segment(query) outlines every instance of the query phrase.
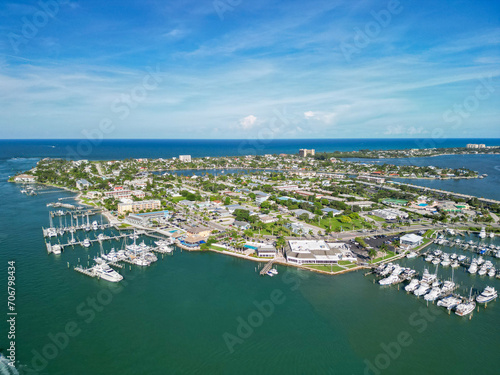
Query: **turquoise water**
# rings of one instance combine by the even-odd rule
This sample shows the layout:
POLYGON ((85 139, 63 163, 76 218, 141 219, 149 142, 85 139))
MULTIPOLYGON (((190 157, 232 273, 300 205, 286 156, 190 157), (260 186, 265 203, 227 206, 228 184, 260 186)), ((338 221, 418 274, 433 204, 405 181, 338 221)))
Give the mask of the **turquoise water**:
MULTIPOLYGON (((278 266, 279 276, 262 278, 256 271, 256 263, 215 253, 185 252, 177 250, 146 269, 128 266, 121 271, 125 282, 116 285, 82 275, 70 268, 99 254, 99 247, 68 249, 59 256, 47 255, 40 226, 48 226, 47 203, 73 194, 51 188, 33 198, 19 193, 20 187, 6 182, 7 176, 31 166, 35 160, 0 160, 0 197, 2 205, 0 220, 0 274, 5 281, 8 260, 16 260, 17 294, 17 366, 23 374, 34 364, 44 368, 37 373, 54 375, 127 374, 348 374, 376 373, 366 368, 370 364, 383 374, 468 374, 472 373, 497 374, 500 363, 496 351, 500 344, 500 306, 498 301, 475 313, 472 320, 447 315, 444 309, 429 305, 394 287, 382 288, 360 272, 334 277, 278 266), (60 338, 68 324, 76 334, 45 363, 36 353, 52 354, 51 336, 60 338), (398 338, 406 345, 396 344, 398 338)), ((463 284, 462 289, 492 285, 500 290, 500 281, 478 276, 471 277, 461 270, 454 275, 463 284)), ((421 271, 426 265, 420 258, 402 261, 421 271)), ((1 325, 1 347, 5 349, 7 324, 4 319, 1 325)), ((6 301, 6 289, 2 288, 0 299, 6 301)), ((449 277, 451 270, 443 270, 440 275, 449 277)), ((106 249, 119 245, 105 243, 106 249)))

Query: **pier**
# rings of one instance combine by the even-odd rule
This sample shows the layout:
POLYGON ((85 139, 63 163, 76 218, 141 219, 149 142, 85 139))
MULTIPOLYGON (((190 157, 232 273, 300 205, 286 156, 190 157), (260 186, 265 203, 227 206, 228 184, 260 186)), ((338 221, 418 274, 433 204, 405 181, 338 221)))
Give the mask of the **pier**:
POLYGON ((265 275, 272 267, 275 260, 273 259, 272 259, 268 262, 267 262, 260 272, 260 275, 265 275))

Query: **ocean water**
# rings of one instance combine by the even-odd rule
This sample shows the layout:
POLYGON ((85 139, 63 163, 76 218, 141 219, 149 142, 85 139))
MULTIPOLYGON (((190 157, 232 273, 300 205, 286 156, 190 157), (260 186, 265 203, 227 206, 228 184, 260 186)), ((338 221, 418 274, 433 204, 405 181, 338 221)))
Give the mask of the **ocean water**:
POLYGON ((480 174, 487 174, 488 176, 482 179, 433 180, 417 179, 393 179, 396 181, 459 193, 500 200, 500 155, 445 155, 434 157, 406 158, 384 159, 361 159, 349 158, 348 160, 366 163, 405 165, 448 167, 457 169, 461 168, 465 168, 476 171, 480 174))
MULTIPOLYGON (((60 375, 117 374, 397 374, 405 373, 448 374, 497 374, 500 362, 495 350, 500 346, 500 306, 498 301, 476 311, 471 320, 446 313, 444 309, 426 303, 394 287, 384 288, 374 283, 374 279, 359 272, 333 277, 278 266, 279 274, 272 278, 259 276, 254 262, 214 253, 184 252, 177 250, 146 269, 128 266, 121 270, 125 282, 115 285, 77 273, 72 268, 79 263, 84 265, 100 252, 99 247, 66 249, 60 256, 47 255, 41 230, 49 222, 46 204, 60 197, 71 197, 72 193, 50 188, 36 196, 20 195, 20 186, 6 182, 8 176, 33 166, 37 159, 13 159, 26 151, 18 151, 0 162, 0 275, 7 280, 7 261, 16 260, 16 305, 18 313, 16 328, 17 369, 21 373, 60 375), (62 334, 69 328, 72 336, 62 334)), ((454 276, 462 285, 460 291, 464 295, 470 286, 479 291, 487 284, 500 289, 500 281, 478 276, 471 277, 460 269, 454 276)), ((7 324, 4 318, 1 324, 1 348, 7 348, 7 324)), ((421 259, 403 261, 421 272, 426 265, 421 259)), ((6 309, 7 291, 3 287, 0 296, 6 309)), ((450 277, 450 270, 439 270, 441 278, 450 277)), ((115 242, 105 244, 105 250, 121 245, 115 242)), ((500 244, 498 239, 486 239, 486 243, 500 244)), ((500 261, 490 258, 499 268, 500 261)), ((0 374, 11 373, 1 368, 0 374)))
POLYGON ((314 149, 318 152, 349 151, 365 149, 393 149, 416 148, 445 147, 464 147, 468 143, 482 143, 500 146, 500 138, 494 139, 439 139, 435 140, 419 139, 286 139, 260 139, 214 140, 164 140, 100 140, 94 139, 72 140, 0 140, 0 159, 8 159, 14 157, 54 157, 74 159, 105 160, 128 158, 165 158, 176 157, 182 154, 189 154, 194 157, 213 156, 232 156, 283 153, 298 153, 300 148, 314 149))

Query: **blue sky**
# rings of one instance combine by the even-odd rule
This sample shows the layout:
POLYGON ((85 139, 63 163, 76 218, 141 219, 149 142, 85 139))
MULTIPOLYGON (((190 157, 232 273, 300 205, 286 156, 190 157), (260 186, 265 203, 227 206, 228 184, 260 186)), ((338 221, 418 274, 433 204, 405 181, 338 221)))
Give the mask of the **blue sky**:
POLYGON ((203 0, 83 1, 63 0, 15 1, 4 0, 0 5, 0 138, 310 138, 499 137, 500 75, 500 3, 496 1, 407 1, 341 1, 203 0))

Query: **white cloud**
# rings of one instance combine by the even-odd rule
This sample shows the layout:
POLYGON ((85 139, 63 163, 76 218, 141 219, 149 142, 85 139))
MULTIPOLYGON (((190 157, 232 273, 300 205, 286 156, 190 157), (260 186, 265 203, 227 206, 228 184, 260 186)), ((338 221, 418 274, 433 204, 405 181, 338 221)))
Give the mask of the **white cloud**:
POLYGON ((255 124, 257 120, 257 117, 253 115, 249 115, 239 120, 239 123, 242 129, 247 130, 251 129, 255 124))
POLYGON ((304 112, 304 116, 306 119, 311 118, 315 116, 315 113, 312 111, 306 111, 308 112, 304 112))

